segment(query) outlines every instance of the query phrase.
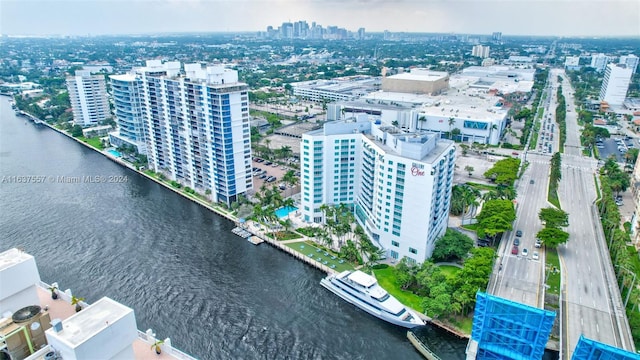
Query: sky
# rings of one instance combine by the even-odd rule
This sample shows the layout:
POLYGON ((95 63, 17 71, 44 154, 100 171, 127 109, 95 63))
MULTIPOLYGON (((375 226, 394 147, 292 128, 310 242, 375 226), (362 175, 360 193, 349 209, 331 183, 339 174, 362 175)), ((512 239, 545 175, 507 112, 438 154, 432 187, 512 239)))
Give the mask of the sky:
POLYGON ((363 26, 367 31, 416 32, 486 34, 499 31, 506 35, 581 36, 640 36, 640 0, 0 0, 0 34, 17 35, 80 35, 173 33, 180 32, 213 32, 264 31, 269 24, 276 28, 283 22, 305 20, 310 24, 314 21, 324 26, 335 25, 354 31, 363 26))

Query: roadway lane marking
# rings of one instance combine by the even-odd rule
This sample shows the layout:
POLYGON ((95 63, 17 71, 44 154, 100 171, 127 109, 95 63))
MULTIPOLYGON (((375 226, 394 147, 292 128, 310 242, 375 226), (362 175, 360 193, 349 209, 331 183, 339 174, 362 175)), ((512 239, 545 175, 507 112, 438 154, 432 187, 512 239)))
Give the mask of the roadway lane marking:
POLYGON ((596 322, 596 329, 599 334, 599 326, 596 322))

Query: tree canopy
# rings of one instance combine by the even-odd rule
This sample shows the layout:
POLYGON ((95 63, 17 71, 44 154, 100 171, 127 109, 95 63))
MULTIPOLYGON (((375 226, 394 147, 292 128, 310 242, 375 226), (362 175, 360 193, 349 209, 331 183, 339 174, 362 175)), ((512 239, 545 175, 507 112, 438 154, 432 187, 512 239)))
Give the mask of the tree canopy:
POLYGON ((511 200, 495 199, 497 200, 489 200, 484 203, 481 211, 476 218, 478 221, 478 237, 491 236, 495 236, 496 234, 504 232, 508 230, 512 230, 512 223, 516 217, 515 209, 511 200))
POLYGON ((564 227, 568 226, 568 214, 562 210, 548 207, 550 208, 542 208, 539 213, 540 220, 544 222, 546 227, 556 227, 554 228, 564 227))
POLYGON ((447 229, 446 233, 436 241, 432 257, 436 261, 450 261, 463 259, 473 247, 474 243, 471 238, 464 234, 452 229, 447 229))
POLYGON ((567 242, 569 237, 568 233, 560 229, 552 227, 546 227, 539 231, 536 236, 541 240, 544 245, 555 248, 559 245, 567 242))
POLYGON ((488 170, 484 174, 484 176, 494 181, 495 183, 503 185, 512 186, 514 182, 517 177, 518 170, 520 165, 520 158, 508 158, 499 161, 495 163, 493 167, 488 170))

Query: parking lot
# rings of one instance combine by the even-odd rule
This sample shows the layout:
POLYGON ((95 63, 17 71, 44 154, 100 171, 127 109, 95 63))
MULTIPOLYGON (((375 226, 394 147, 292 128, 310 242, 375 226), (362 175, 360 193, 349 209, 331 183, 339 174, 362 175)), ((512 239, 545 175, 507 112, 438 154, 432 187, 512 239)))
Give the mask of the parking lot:
MULTIPOLYGON (((299 171, 298 169, 284 166, 258 158, 254 158, 252 162, 253 169, 259 169, 261 172, 259 176, 257 171, 254 171, 253 176, 254 191, 258 192, 265 183, 267 187, 278 186, 282 185, 282 179, 285 173, 290 170, 299 171), (268 181, 269 177, 274 177, 275 179, 268 181)), ((290 196, 296 192, 297 187, 294 187, 293 192, 290 187, 291 186, 286 185, 278 189, 283 193, 284 196, 290 196)))
POLYGON ((596 144, 601 159, 606 159, 610 157, 610 156, 614 156, 618 162, 624 162, 625 160, 624 156, 629 149, 638 147, 637 140, 633 139, 629 137, 612 137, 612 138, 600 140, 596 144))

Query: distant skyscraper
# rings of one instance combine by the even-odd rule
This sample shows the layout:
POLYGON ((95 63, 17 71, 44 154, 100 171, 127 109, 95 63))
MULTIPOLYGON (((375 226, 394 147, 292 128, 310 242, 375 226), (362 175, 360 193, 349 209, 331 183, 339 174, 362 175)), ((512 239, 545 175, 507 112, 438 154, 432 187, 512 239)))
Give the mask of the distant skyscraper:
POLYGON ((489 57, 489 55, 490 47, 488 46, 479 45, 475 45, 472 50, 472 56, 476 56, 481 58, 485 58, 489 57))
POLYGON ((622 105, 625 99, 629 86, 632 74, 632 69, 627 68, 625 64, 607 64, 600 93, 600 100, 603 100, 607 102, 611 105, 622 105))
POLYGON ((357 35, 358 40, 364 40, 365 38, 365 28, 359 28, 358 31, 358 37, 357 35))
POLYGON ((90 71, 86 70, 77 70, 74 76, 66 78, 66 82, 73 113, 73 122, 83 127, 87 127, 98 124, 100 122, 105 120, 110 117, 110 113, 104 75, 91 75, 90 71))
POLYGON ((628 67, 627 68, 631 69, 634 75, 638 67, 639 59, 635 54, 630 54, 625 56, 621 56, 619 62, 620 64, 624 64, 628 67))
MULTIPOLYGON (((115 85, 140 84, 144 101, 140 103, 146 128, 142 132, 145 136, 148 161, 151 169, 166 174, 170 179, 179 181, 186 186, 202 191, 210 190, 213 201, 229 204, 237 200, 237 196, 246 192, 252 188, 250 131, 248 105, 248 85, 238 82, 238 71, 212 66, 204 68, 199 64, 184 64, 184 73, 180 72, 180 62, 147 61, 147 67, 134 69, 133 75, 112 77, 115 85)), ((129 118, 118 119, 120 126, 126 126, 129 118)))
POLYGON ((500 42, 502 39, 502 33, 500 32, 493 32, 492 36, 492 40, 498 42, 500 42))
POLYGON ((600 53, 601 54, 593 55, 592 57, 590 66, 595 69, 599 72, 604 71, 606 67, 610 60, 610 58, 604 54, 600 53))

